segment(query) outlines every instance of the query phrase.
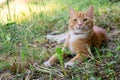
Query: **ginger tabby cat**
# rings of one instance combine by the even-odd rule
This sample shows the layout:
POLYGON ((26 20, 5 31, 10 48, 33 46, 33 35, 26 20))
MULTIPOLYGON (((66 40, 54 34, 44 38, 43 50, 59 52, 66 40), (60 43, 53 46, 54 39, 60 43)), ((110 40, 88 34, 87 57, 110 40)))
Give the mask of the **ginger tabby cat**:
MULTIPOLYGON (((82 62, 84 59, 85 58, 89 58, 89 53, 87 47, 88 46, 92 47, 96 47, 98 48, 100 47, 102 42, 106 40, 105 31, 105 30, 99 27, 95 26, 94 27, 93 12, 94 14, 93 10, 93 6, 90 6, 86 12, 77 12, 72 9, 70 9, 70 13, 69 26, 69 30, 66 40, 64 44, 64 48, 68 48, 71 52, 71 54, 75 54, 75 58, 74 56, 70 61, 65 63, 65 68, 67 68, 69 66, 73 66, 76 61, 82 62)), ((44 66, 47 67, 51 67, 56 61, 57 60, 58 60, 56 55, 53 55, 48 61, 44 62, 44 66)), ((65 57, 64 54, 63 57, 65 57)))

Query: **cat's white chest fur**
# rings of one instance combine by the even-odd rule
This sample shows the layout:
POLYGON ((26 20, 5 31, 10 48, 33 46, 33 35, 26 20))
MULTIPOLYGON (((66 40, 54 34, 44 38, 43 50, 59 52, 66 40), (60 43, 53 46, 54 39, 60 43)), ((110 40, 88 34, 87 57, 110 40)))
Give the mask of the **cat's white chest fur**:
POLYGON ((73 31, 69 31, 70 36, 69 43, 69 49, 73 52, 75 52, 73 47, 72 44, 74 42, 78 39, 82 39, 87 38, 87 35, 89 34, 76 34, 78 35, 74 34, 74 32, 73 31))

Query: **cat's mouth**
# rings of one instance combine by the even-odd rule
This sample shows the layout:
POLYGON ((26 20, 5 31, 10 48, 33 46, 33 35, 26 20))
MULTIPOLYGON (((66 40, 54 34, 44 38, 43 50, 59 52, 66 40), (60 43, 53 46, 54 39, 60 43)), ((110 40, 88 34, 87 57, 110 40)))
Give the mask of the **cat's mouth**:
POLYGON ((81 33, 75 32, 73 33, 77 35, 81 34, 85 34, 86 33, 81 33))
POLYGON ((75 34, 77 35, 82 34, 90 34, 88 33, 92 32, 92 30, 82 31, 75 30, 74 33, 75 34))

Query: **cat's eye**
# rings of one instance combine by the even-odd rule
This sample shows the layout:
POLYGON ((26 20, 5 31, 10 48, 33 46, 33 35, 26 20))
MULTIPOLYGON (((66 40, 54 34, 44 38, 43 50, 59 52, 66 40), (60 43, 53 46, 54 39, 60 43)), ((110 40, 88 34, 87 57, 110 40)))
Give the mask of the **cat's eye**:
POLYGON ((83 22, 87 21, 86 17, 84 20, 83 18, 83 22))
POLYGON ((72 19, 75 21, 77 21, 77 19, 72 19))

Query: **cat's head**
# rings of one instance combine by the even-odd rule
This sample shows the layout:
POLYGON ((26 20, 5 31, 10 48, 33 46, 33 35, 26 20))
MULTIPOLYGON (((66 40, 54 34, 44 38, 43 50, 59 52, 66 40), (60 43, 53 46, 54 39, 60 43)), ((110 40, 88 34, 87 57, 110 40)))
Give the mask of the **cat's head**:
POLYGON ((93 6, 90 6, 86 12, 77 12, 72 9, 70 9, 70 15, 69 26, 70 30, 74 31, 76 33, 80 34, 87 33, 93 30, 93 6))

